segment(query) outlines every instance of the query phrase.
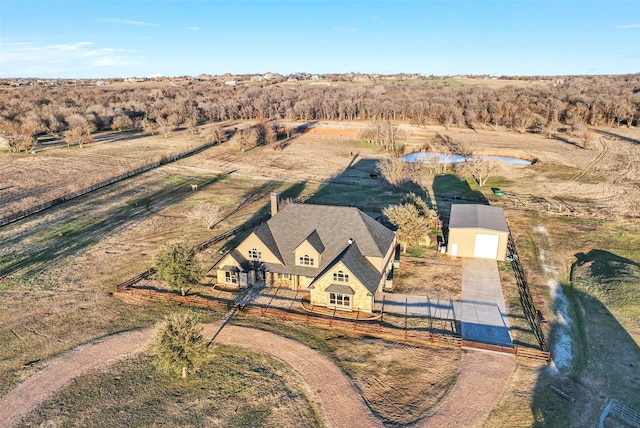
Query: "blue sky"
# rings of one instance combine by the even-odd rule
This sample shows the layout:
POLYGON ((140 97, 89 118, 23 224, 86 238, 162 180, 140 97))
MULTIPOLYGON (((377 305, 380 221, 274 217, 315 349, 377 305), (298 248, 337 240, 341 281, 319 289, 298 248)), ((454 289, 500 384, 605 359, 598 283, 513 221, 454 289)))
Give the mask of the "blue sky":
POLYGON ((640 0, 551 0, 475 0, 317 1, 125 0, 0 0, 0 77, 49 77, 96 78, 164 75, 171 76, 208 74, 277 72, 283 74, 298 72, 323 73, 359 72, 364 73, 418 73, 426 75, 482 74, 507 75, 619 74, 640 72, 640 0))

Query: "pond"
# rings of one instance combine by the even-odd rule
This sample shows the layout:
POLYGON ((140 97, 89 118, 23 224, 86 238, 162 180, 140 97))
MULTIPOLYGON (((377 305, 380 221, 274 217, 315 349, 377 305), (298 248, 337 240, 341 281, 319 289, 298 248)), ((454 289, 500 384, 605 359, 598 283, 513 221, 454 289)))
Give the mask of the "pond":
MULTIPOLYGON (((432 152, 414 152, 403 156, 399 158, 406 162, 441 163, 458 163, 466 161, 463 155, 454 155, 432 152)), ((517 165, 532 165, 531 161, 513 157, 492 155, 478 155, 479 158, 489 160, 496 160, 507 163, 517 165)))

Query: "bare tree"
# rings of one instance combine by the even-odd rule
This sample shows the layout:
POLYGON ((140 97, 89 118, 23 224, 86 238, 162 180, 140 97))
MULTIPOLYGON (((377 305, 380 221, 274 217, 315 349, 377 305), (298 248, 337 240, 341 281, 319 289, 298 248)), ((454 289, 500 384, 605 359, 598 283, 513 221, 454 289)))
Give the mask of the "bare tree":
POLYGON ((93 131, 93 127, 84 116, 78 114, 74 114, 65 119, 69 125, 69 129, 64 134, 63 138, 67 145, 67 146, 76 145, 76 144, 83 148, 84 144, 92 142, 91 133, 93 131))
POLYGON ((397 157, 387 157, 380 160, 377 165, 378 170, 392 186, 396 187, 405 182, 411 181, 415 178, 416 170, 413 164, 406 162, 397 157))
POLYGON ((400 138, 404 137, 406 135, 396 126, 392 125, 390 121, 377 121, 370 127, 362 131, 361 137, 370 143, 381 146, 388 151, 394 150, 400 138))
POLYGON ((237 139, 240 150, 244 152, 244 151, 256 146, 257 144, 257 134, 255 128, 244 128, 239 131, 237 139))
POLYGON ((459 166, 463 173, 465 173, 473 177, 480 187, 484 187, 489 179, 501 171, 502 167, 500 161, 483 158, 479 156, 472 156, 459 166))
POLYGON ((210 204, 200 201, 190 212, 187 217, 195 221, 204 225, 208 229, 212 229, 218 221, 222 220, 223 214, 221 207, 216 205, 210 204))
POLYGON ((210 127, 209 127, 207 131, 206 132, 206 137, 219 144, 220 143, 225 141, 226 136, 224 132, 220 126, 218 125, 214 125, 210 127))
POLYGON ((116 130, 120 132, 134 128, 133 122, 130 117, 123 113, 119 113, 113 118, 112 125, 112 129, 116 130))
POLYGON ((446 173, 454 159, 455 156, 459 156, 468 157, 470 154, 469 150, 461 141, 457 140, 446 134, 441 134, 439 133, 426 143, 424 147, 431 155, 430 160, 427 164, 427 166, 433 173, 440 174, 446 173))

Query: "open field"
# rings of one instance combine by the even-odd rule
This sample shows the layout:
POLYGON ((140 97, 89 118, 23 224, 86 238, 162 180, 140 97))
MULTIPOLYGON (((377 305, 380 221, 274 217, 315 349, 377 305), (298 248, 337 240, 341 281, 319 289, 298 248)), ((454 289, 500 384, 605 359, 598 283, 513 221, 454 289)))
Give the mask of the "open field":
MULTIPOLYGON (((167 241, 183 238, 194 244, 265 213, 269 192, 278 190, 285 198, 312 195, 315 200, 383 207, 400 199, 407 188, 395 190, 380 178, 370 179, 369 174, 376 171, 376 159, 385 155, 377 147, 304 133, 279 152, 260 147, 242 153, 230 142, 61 205, 0 229, 0 328, 0 370, 3 374, 0 391, 4 391, 37 368, 39 362, 95 337, 135 327, 148 326, 170 308, 157 304, 131 306, 111 296, 114 285, 152 266, 154 253, 167 241), (210 232, 186 216, 199 200, 222 206, 227 217, 210 232), (191 191, 189 183, 200 183, 199 191, 191 191), (236 171, 220 178, 218 172, 236 171)), ((610 398, 618 398, 639 410, 640 331, 637 294, 640 233, 638 224, 640 131, 625 128, 603 129, 591 147, 584 150, 569 142, 532 135, 495 131, 447 130, 441 127, 418 128, 405 126, 412 131, 406 147, 418 147, 438 132, 471 142, 477 152, 539 159, 538 163, 529 167, 507 167, 488 184, 517 194, 538 195, 563 200, 574 209, 574 214, 557 214, 530 207, 516 206, 469 181, 424 173, 421 177, 422 190, 444 215, 451 201, 442 197, 453 191, 465 197, 483 198, 508 209, 506 213, 540 310, 551 338, 559 320, 553 311, 549 281, 555 280, 566 290, 572 315, 571 338, 573 357, 568 367, 556 369, 520 363, 510 384, 488 420, 487 427, 509 423, 513 426, 549 425, 590 426, 610 398), (577 398, 571 405, 548 389, 554 384, 577 398), (547 232, 546 237, 538 232, 542 226, 547 232)), ((166 139, 157 136, 101 143, 81 149, 47 148, 35 155, 0 153, 0 195, 4 198, 9 191, 39 199, 93 175, 116 173, 115 159, 124 158, 122 165, 128 169, 127 152, 143 160, 195 146, 202 141, 185 133, 166 139), (38 163, 31 176, 29 163, 38 163), (4 189, 6 182, 19 187, 4 189)), ((389 345, 373 341, 362 345, 342 343, 340 347, 352 351, 334 356, 372 401, 376 401, 375 383, 399 379, 393 390, 419 371, 418 367, 388 364, 383 380, 367 374, 366 365, 410 358, 389 345), (380 362, 364 349, 379 347, 380 362), (406 378, 392 376, 396 373, 408 373, 406 378), (352 353, 361 359, 349 363, 352 353)), ((508 268, 501 268, 507 304, 516 314, 518 303, 508 268)), ((220 247, 212 247, 203 254, 206 263, 215 263, 220 247)), ((435 359, 437 351, 421 350, 415 361, 435 359)), ((400 422, 395 404, 387 406, 388 419, 400 422)), ((417 416, 434 404, 422 402, 410 415, 417 416)), ((526 322, 520 323, 522 341, 527 343, 526 322)), ((449 274, 446 267, 433 264, 442 276, 449 274)), ((308 339, 326 343, 319 332, 308 339)), ((460 356, 448 355, 441 361, 455 361, 460 356)), ((442 385, 450 385, 451 379, 445 376, 442 385)), ((416 285, 399 283, 410 290, 416 285)))

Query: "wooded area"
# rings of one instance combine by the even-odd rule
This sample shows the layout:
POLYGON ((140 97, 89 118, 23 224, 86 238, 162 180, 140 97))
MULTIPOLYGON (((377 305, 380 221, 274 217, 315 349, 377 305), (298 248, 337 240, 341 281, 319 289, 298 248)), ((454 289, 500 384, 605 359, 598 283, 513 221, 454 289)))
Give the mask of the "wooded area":
POLYGON ((170 85, 161 82, 151 85, 90 86, 86 84, 59 86, 27 86, 0 88, 0 133, 12 151, 26 150, 36 146, 39 136, 53 134, 61 137, 69 144, 80 144, 90 141, 90 134, 96 131, 138 129, 166 135, 172 130, 181 127, 195 131, 198 124, 231 120, 266 119, 315 121, 320 120, 360 120, 403 121, 418 125, 438 125, 484 129, 503 127, 516 132, 532 132, 551 136, 562 130, 588 143, 588 126, 640 126, 640 74, 613 76, 574 76, 538 84, 533 80, 527 85, 510 85, 494 89, 487 86, 455 86, 444 80, 426 79, 411 82, 386 80, 356 84, 341 83, 320 85, 275 83, 230 86, 221 86, 212 81, 194 80, 185 85, 170 85))

